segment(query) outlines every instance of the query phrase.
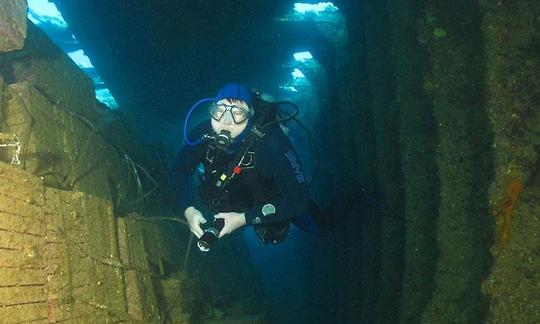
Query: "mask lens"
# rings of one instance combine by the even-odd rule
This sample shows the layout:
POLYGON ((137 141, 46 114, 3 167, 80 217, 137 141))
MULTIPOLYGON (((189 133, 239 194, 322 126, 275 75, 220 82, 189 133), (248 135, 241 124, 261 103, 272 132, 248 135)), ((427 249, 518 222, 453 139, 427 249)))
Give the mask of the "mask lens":
POLYGON ((247 111, 242 108, 237 106, 233 106, 230 110, 234 120, 234 122, 238 124, 243 122, 248 118, 248 114, 247 111))
POLYGON ((209 109, 209 112, 212 118, 218 121, 222 118, 227 109, 222 105, 212 104, 209 109))

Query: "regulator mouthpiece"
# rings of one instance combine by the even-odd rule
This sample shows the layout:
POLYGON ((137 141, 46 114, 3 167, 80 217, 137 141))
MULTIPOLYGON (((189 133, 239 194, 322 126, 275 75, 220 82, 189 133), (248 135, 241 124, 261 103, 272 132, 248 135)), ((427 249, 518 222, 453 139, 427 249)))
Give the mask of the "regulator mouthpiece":
POLYGON ((223 148, 227 147, 231 142, 230 132, 225 130, 222 130, 216 137, 216 145, 217 143, 218 147, 223 148))

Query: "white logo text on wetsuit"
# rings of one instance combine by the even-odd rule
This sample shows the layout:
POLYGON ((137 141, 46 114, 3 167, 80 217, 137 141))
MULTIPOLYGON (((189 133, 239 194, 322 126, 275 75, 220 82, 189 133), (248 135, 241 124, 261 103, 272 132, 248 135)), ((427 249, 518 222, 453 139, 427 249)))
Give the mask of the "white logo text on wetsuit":
POLYGON ((298 162, 295 152, 291 150, 287 152, 286 151, 285 155, 290 162, 292 169, 293 169, 297 179, 298 183, 304 183, 305 181, 305 177, 298 162))

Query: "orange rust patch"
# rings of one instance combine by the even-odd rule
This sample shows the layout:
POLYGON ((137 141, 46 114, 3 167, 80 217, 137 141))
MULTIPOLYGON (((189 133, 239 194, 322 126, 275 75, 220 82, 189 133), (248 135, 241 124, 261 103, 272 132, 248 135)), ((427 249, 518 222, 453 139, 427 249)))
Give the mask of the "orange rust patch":
POLYGON ((503 200, 493 209, 493 215, 499 219, 498 224, 499 225, 498 232, 498 239, 501 246, 505 246, 508 244, 510 237, 510 231, 511 223, 513 215, 518 199, 524 188, 522 181, 514 179, 509 184, 506 189, 505 196, 503 200))

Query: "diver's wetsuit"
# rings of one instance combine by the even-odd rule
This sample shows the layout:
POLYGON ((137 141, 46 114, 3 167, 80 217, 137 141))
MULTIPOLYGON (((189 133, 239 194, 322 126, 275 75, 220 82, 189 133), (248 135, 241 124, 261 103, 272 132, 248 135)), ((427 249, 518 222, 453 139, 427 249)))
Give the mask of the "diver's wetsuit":
MULTIPOLYGON (((271 242, 278 243, 285 238, 289 224, 294 218, 304 214, 308 207, 308 186, 299 160, 288 138, 276 124, 265 131, 266 135, 255 145, 249 151, 241 165, 241 170, 227 184, 225 189, 221 190, 216 186, 222 174, 232 174, 238 150, 243 148, 243 142, 249 129, 246 129, 242 135, 222 153, 218 155, 212 145, 202 143, 194 146, 183 145, 170 166, 170 179, 175 197, 182 212, 188 207, 194 205, 195 200, 193 195, 191 175, 201 162, 204 166, 204 173, 200 176, 201 184, 199 190, 202 205, 211 213, 226 212, 245 212, 247 225, 254 225, 257 233, 265 243, 271 242), (268 214, 268 205, 275 207, 275 212, 268 214), (267 208, 263 214, 263 207, 267 208)), ((190 138, 199 138, 205 133, 211 133, 212 129, 209 122, 200 125, 191 134, 190 138)))

